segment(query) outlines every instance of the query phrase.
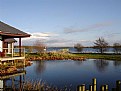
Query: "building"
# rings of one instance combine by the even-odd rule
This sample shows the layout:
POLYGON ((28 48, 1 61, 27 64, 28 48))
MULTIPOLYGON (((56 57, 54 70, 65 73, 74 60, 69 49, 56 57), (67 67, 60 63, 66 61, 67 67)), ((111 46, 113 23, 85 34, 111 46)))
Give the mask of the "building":
POLYGON ((15 59, 21 60, 25 59, 25 50, 26 49, 22 48, 21 42, 21 39, 26 37, 30 37, 30 34, 28 34, 16 28, 4 23, 0 21, 0 64, 5 61, 12 60, 17 60, 15 59), (18 45, 19 47, 18 48, 14 48, 14 42, 15 42, 17 41, 13 39, 16 38, 18 38, 19 45, 18 45))

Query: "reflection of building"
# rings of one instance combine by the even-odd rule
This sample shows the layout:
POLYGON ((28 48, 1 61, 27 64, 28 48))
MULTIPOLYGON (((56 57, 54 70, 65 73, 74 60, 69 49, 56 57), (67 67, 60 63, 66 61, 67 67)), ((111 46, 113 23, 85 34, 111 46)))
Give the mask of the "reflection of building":
POLYGON ((24 78, 26 71, 20 71, 22 72, 15 73, 10 75, 0 76, 0 91, 7 91, 5 90, 13 91, 15 89, 20 90, 18 91, 22 91, 23 87, 23 85, 25 78, 24 78), (8 79, 11 83, 7 86, 6 82, 8 79), (20 78, 16 80, 15 78, 18 77, 20 78), (15 85, 17 84, 19 86, 16 87, 15 85), (16 88, 18 87, 18 89, 16 88), (9 88, 8 89, 8 87, 9 87, 9 88))
POLYGON ((3 86, 3 80, 0 80, 0 91, 2 90, 3 86))

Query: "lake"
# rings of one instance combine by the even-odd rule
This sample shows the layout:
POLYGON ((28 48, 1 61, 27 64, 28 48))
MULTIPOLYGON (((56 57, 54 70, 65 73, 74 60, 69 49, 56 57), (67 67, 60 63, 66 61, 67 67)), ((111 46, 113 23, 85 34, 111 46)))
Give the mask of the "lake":
MULTIPOLYGON (((54 51, 58 51, 64 49, 68 49, 70 51, 68 52, 74 53, 78 51, 73 47, 66 47, 68 48, 60 47, 47 47, 46 51, 49 52, 54 51)), ((85 53, 97 53, 99 51, 97 49, 91 48, 82 48, 84 49, 80 52, 85 53)), ((114 49, 112 48, 107 48, 107 51, 104 53, 114 53, 114 49)), ((30 52, 29 49, 26 48, 26 52, 30 52)), ((32 51, 33 52, 37 52, 34 48, 32 51)))
POLYGON ((73 90, 74 91, 76 90, 77 85, 84 84, 86 84, 87 88, 92 82, 92 78, 94 78, 94 76, 97 80, 97 85, 99 86, 104 84, 108 84, 109 86, 109 88, 114 87, 115 87, 115 84, 116 80, 121 80, 121 62, 119 61, 100 60, 91 59, 88 59, 85 61, 79 61, 67 60, 63 60, 57 61, 59 60, 51 61, 53 60, 47 61, 33 61, 33 65, 28 67, 26 67, 27 75, 26 73, 26 78, 32 79, 35 80, 42 80, 51 85, 55 86, 59 88, 63 88, 66 84, 66 86, 72 88, 73 90))

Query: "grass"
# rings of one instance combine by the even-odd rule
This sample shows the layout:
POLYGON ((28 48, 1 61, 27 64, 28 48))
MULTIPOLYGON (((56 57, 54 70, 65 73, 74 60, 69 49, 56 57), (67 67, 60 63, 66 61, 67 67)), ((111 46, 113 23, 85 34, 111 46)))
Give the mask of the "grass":
POLYGON ((52 60, 52 58, 54 58, 58 60, 58 59, 62 60, 60 59, 69 59, 76 60, 76 58, 79 59, 77 58, 82 58, 86 59, 84 58, 89 59, 101 59, 110 60, 121 61, 121 54, 110 54, 106 53, 102 54, 98 53, 27 53, 26 55, 26 59, 30 60, 28 59, 32 58, 31 59, 33 58, 38 59, 36 58, 40 59, 38 58, 42 59, 41 58, 44 60, 52 60))
POLYGON ((73 60, 76 60, 81 61, 85 59, 86 58, 81 57, 83 56, 79 56, 69 53, 62 53, 58 52, 54 53, 52 52, 48 52, 50 53, 27 53, 26 56, 26 60, 32 61, 30 60, 34 61, 35 60, 71 60, 69 59, 73 60))
POLYGON ((73 55, 82 56, 89 59, 103 59, 110 60, 121 61, 121 54, 106 54, 92 53, 79 53, 81 54, 77 53, 73 55))

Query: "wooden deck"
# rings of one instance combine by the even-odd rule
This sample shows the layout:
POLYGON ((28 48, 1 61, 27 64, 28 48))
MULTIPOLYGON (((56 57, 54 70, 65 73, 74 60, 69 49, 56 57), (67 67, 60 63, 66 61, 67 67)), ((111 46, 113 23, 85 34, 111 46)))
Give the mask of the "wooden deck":
POLYGON ((26 58, 24 57, 3 57, 1 58, 0 56, 0 61, 4 61, 11 60, 24 59, 26 58))
POLYGON ((23 75, 27 74, 26 73, 25 69, 24 71, 19 72, 8 75, 0 76, 0 80, 8 79, 9 78, 17 76, 23 75))

